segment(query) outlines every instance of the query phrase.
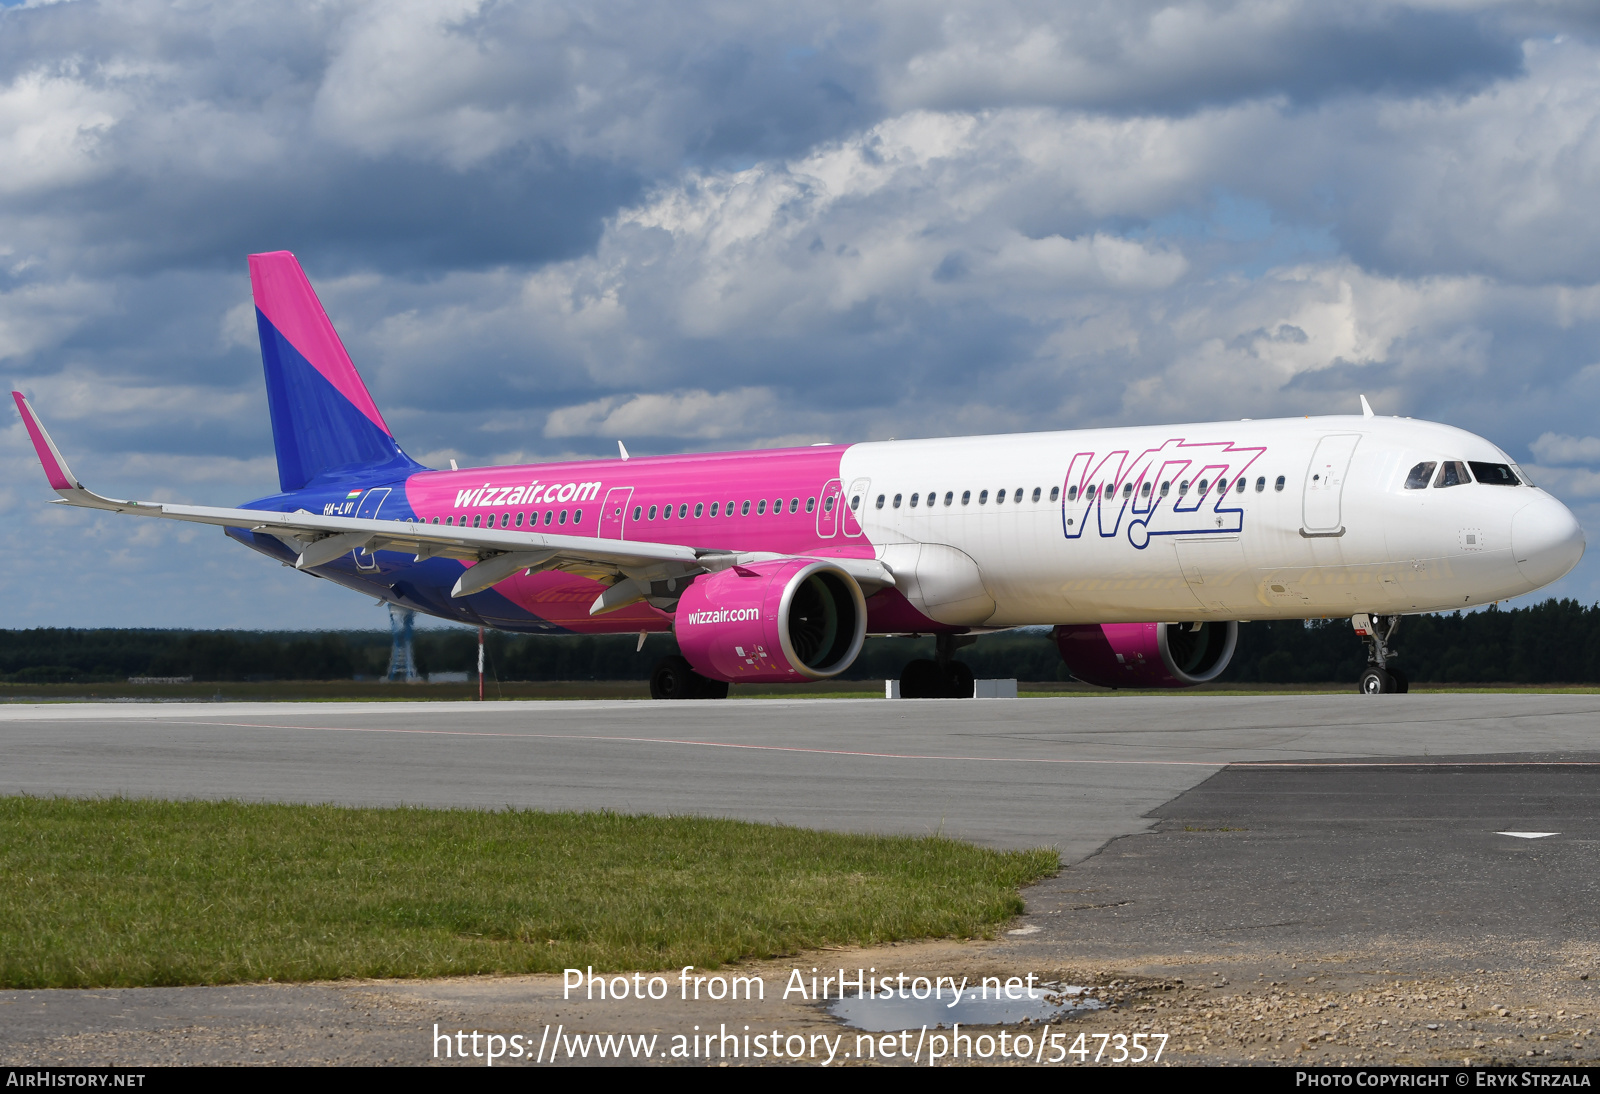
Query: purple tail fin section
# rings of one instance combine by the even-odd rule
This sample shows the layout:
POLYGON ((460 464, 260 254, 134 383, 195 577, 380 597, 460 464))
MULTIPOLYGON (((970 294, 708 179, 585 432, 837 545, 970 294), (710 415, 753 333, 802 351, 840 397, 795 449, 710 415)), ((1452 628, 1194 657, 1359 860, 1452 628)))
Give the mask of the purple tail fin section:
POLYGON ((370 477, 373 473, 391 470, 398 476, 420 469, 399 448, 297 260, 290 252, 250 255, 249 262, 281 487, 285 492, 303 489, 310 481, 370 477))

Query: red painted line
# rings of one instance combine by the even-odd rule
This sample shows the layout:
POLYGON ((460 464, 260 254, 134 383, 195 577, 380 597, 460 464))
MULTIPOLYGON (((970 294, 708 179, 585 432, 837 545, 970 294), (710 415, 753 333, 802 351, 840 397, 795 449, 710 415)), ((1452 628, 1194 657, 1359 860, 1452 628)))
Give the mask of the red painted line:
POLYGON ((959 755, 909 754, 746 744, 685 739, 519 733, 487 731, 308 726, 261 723, 218 722, 170 719, 151 719, 166 724, 292 730, 335 733, 365 733, 411 735, 433 735, 542 740, 567 740, 624 743, 645 743, 694 747, 735 749, 853 757, 937 761, 1144 766, 1175 766, 1277 768, 1501 767, 1577 767, 1600 766, 1600 761, 1447 761, 1420 763, 1413 761, 1239 761, 1122 760, 1038 757, 1004 757, 959 755))

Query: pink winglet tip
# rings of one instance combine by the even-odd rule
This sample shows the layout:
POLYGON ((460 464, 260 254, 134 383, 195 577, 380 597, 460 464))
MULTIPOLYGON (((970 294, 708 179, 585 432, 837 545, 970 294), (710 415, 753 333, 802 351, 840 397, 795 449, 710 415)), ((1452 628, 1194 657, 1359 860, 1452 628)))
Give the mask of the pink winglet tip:
POLYGON ((249 255, 249 267, 255 305, 266 318, 306 359, 326 379, 367 418, 385 432, 392 435, 366 388, 300 264, 290 251, 279 251, 249 255))
POLYGON ((13 390, 13 398, 52 488, 59 490, 77 489, 77 484, 70 479, 70 474, 50 440, 46 435, 22 393, 13 390))

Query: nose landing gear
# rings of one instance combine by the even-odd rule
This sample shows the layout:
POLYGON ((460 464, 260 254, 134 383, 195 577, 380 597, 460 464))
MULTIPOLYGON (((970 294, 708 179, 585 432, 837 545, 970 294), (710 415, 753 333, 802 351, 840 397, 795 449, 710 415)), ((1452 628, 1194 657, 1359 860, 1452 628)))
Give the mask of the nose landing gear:
POLYGON ((1376 616, 1360 613, 1352 616, 1352 625, 1356 633, 1368 645, 1368 667, 1361 675, 1358 688, 1364 694, 1406 693, 1409 689, 1409 680, 1403 671, 1388 662, 1397 655, 1388 645, 1400 622, 1400 616, 1376 616))

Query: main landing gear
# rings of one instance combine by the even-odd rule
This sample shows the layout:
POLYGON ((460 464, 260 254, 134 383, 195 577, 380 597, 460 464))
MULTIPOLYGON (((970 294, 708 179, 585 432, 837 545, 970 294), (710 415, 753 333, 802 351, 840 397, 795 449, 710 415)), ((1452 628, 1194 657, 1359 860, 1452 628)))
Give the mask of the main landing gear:
POLYGON ((975 679, 971 669, 965 664, 951 659, 955 650, 976 641, 976 636, 941 634, 936 637, 936 660, 920 659, 909 662, 902 672, 900 694, 902 698, 970 698, 974 696, 975 679))
POLYGON ((1404 672, 1389 663, 1397 654, 1388 645, 1400 622, 1399 615, 1382 616, 1360 613, 1352 616, 1352 626, 1368 647, 1368 666, 1360 677, 1359 690, 1364 694, 1407 693, 1410 682, 1404 672))
POLYGON ((695 672, 686 659, 678 655, 670 655, 658 661, 650 676, 650 694, 653 699, 725 699, 729 692, 729 683, 704 677, 695 672))

